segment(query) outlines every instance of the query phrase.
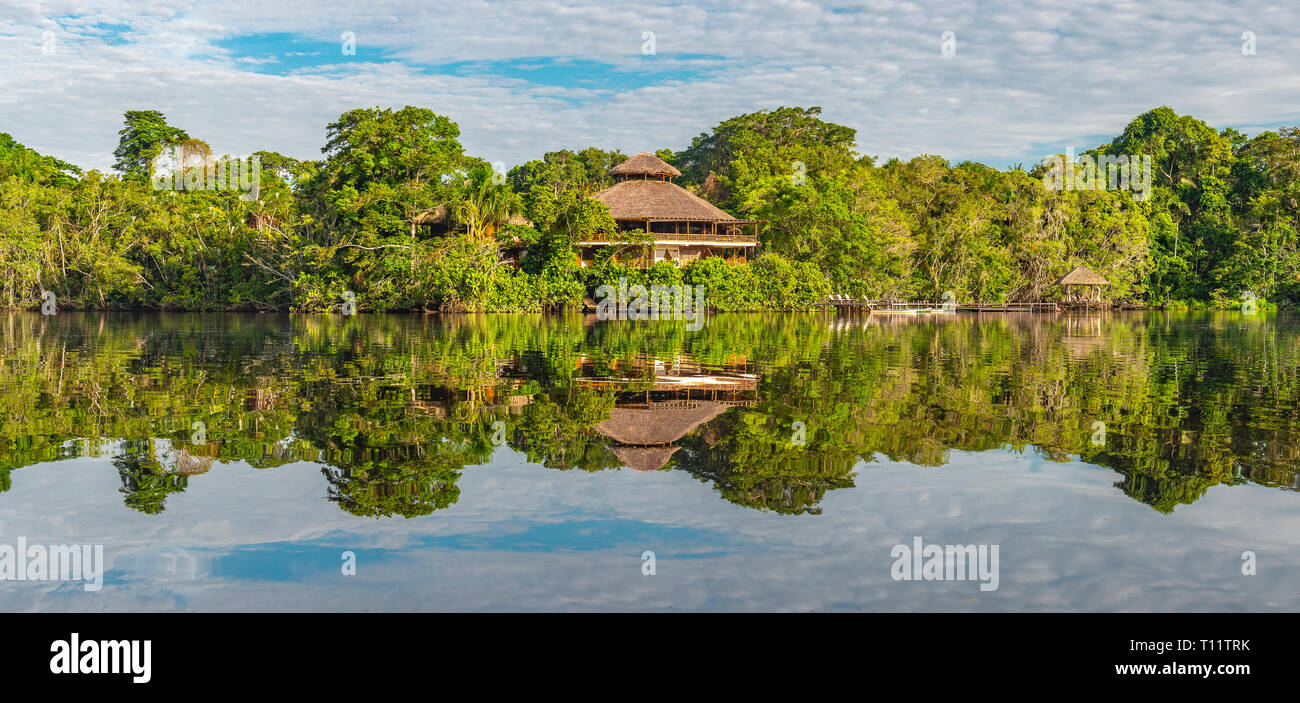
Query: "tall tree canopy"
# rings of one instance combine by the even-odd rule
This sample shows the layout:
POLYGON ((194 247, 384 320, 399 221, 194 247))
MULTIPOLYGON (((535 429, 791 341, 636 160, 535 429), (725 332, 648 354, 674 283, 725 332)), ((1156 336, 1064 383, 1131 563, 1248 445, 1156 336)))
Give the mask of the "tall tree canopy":
POLYGON ((124 118, 125 126, 119 132, 119 144, 113 153, 117 160, 113 167, 128 180, 148 180, 151 175, 151 163, 165 148, 178 145, 191 138, 184 130, 169 125, 163 113, 156 110, 126 111, 124 118))

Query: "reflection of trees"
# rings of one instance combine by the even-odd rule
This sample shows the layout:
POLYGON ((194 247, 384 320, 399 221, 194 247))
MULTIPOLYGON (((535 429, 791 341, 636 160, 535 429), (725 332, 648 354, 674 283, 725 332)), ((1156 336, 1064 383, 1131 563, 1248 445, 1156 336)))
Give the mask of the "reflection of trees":
POLYGON ((809 434, 807 446, 792 444, 788 422, 769 421, 769 414, 762 409, 736 408, 713 421, 703 432, 688 439, 685 448, 676 455, 677 465, 700 480, 711 482, 725 499, 736 504, 788 514, 821 513, 820 503, 827 490, 852 487, 856 456, 809 434))
POLYGON ((1190 504, 1201 498, 1214 482, 1211 478, 1200 476, 1179 476, 1168 478, 1159 478, 1136 473, 1127 473, 1124 479, 1114 484, 1127 495, 1154 508, 1163 513, 1171 513, 1178 504, 1190 504))
POLYGON ((1031 451, 1052 462, 1080 460, 1119 471, 1118 489, 1163 512, 1198 499, 1216 484, 1250 483, 1300 489, 1300 331, 1287 319, 1222 315, 989 316, 890 322, 811 315, 743 315, 711 317, 703 330, 688 335, 680 325, 599 323, 579 317, 504 316, 402 317, 115 315, 68 313, 49 319, 24 313, 0 315, 0 492, 9 489, 12 469, 73 457, 112 454, 131 508, 156 513, 187 480, 151 453, 151 438, 187 447, 193 421, 203 421, 207 437, 199 468, 242 460, 262 469, 304 460, 324 465, 329 497, 357 515, 422 515, 456 502, 458 473, 491 458, 492 421, 507 422, 507 445, 547 468, 601 470, 635 463, 679 468, 713 484, 729 502, 786 512, 813 512, 828 489, 853 486, 852 465, 881 458, 941 468, 953 451, 1031 451), (621 443, 622 459, 608 448, 616 442, 592 430, 609 419, 620 385, 591 386, 602 377, 632 378, 651 393, 663 392, 655 377, 686 375, 677 363, 685 357, 707 374, 741 364, 756 380, 755 401, 708 419, 677 442, 621 443), (794 421, 806 423, 808 444, 797 448, 790 441, 794 421), (1105 444, 1090 443, 1094 422, 1106 423, 1105 444))
POLYGON ((187 476, 167 472, 154 452, 153 442, 148 439, 127 441, 121 452, 111 461, 118 471, 122 486, 120 492, 125 495, 124 502, 128 507, 146 514, 157 514, 164 511, 166 498, 171 494, 183 492, 187 486, 187 476))
POLYGON ((585 388, 566 387, 538 395, 523 409, 517 431, 512 436, 511 446, 523 451, 530 462, 539 463, 548 468, 594 471, 618 467, 619 462, 606 447, 604 440, 593 432, 591 428, 607 417, 614 400, 613 395, 585 388))
POLYGON ((459 497, 458 478, 465 465, 485 461, 492 452, 481 427, 458 424, 420 411, 406 399, 395 403, 387 391, 369 384, 331 384, 320 387, 311 410, 298 416, 301 440, 315 449, 316 460, 327 465, 321 469, 328 482, 327 497, 351 515, 374 517, 402 516, 407 518, 426 515, 454 504, 459 497))
POLYGON ((375 465, 368 463, 363 465, 344 468, 324 467, 322 472, 329 483, 328 498, 350 514, 368 517, 388 517, 398 515, 408 518, 425 515, 450 506, 458 500, 460 491, 456 483, 460 473, 450 466, 375 465))

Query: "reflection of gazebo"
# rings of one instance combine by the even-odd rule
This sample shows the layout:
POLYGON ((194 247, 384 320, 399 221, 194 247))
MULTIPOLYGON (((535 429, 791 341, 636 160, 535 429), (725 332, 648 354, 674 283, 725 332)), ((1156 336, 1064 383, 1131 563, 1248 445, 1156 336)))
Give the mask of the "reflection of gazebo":
POLYGON ((205 473, 210 470, 214 458, 210 456, 189 454, 189 448, 184 446, 180 448, 175 467, 175 472, 184 475, 196 475, 205 473))
POLYGON ((1067 301, 1093 302, 1101 302, 1101 287, 1111 285, 1106 279, 1084 266, 1078 266, 1059 280, 1056 284, 1065 288, 1067 301), (1075 289, 1080 286, 1084 286, 1084 293, 1082 297, 1078 296, 1075 289), (1088 296, 1087 286, 1093 286, 1096 296, 1088 296))
POLYGON ((1094 313, 1085 315, 1075 315, 1067 318, 1067 327, 1066 332, 1061 338, 1060 343, 1073 356, 1087 356, 1097 349, 1105 347, 1106 339, 1102 332, 1101 323, 1102 317, 1094 313))

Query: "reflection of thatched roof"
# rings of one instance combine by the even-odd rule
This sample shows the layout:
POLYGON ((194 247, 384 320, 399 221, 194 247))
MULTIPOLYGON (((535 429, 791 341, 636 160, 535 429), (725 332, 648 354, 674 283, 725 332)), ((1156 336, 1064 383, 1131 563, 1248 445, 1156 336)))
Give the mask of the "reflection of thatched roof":
POLYGON ((699 221, 728 221, 737 219, 681 187, 668 181, 626 180, 615 184, 596 193, 592 197, 606 205, 614 219, 677 219, 699 221))
POLYGON ((672 456, 680 447, 674 446, 611 446, 611 450, 620 461, 628 468, 636 471, 645 472, 654 471, 666 465, 672 456))
POLYGON ((1060 344, 1071 353, 1077 355, 1086 355, 1099 348, 1105 346, 1105 339, 1095 336, 1066 335, 1061 337, 1060 344))
POLYGON ((191 455, 186 448, 182 448, 178 456, 175 468, 176 473, 187 475, 193 475, 205 473, 210 470, 213 461, 213 457, 200 455, 199 456, 191 455))
POLYGON ((726 410, 726 405, 708 401, 678 401, 665 403, 650 403, 648 407, 628 408, 613 407, 609 419, 593 427, 597 432, 622 444, 647 445, 668 444, 676 441, 700 425, 713 419, 726 410))
POLYGON ((1084 266, 1078 266, 1072 271, 1057 281, 1057 285, 1111 285, 1106 279, 1084 266))
POLYGON ((648 152, 640 152, 610 169, 609 173, 616 176, 625 175, 644 175, 678 177, 681 172, 661 159, 648 152))

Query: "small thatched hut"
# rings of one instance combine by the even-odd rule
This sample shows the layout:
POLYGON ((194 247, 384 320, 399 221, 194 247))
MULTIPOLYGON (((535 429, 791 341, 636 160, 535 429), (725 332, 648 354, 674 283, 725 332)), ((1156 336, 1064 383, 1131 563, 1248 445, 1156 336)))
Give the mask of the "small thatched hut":
POLYGON ((1101 287, 1110 285, 1110 282, 1103 277, 1084 266, 1079 266, 1058 280, 1056 284, 1065 288, 1067 301, 1074 302, 1101 302, 1101 287), (1089 295, 1089 286, 1093 289, 1094 295, 1089 295), (1082 295, 1080 295, 1079 287, 1082 287, 1082 295))
POLYGON ((179 452, 175 468, 175 472, 183 475, 196 475, 205 473, 211 469, 214 458, 210 456, 200 455, 193 455, 189 453, 188 447, 182 447, 179 452))
POLYGON ((411 219, 411 234, 412 238, 416 237, 419 230, 422 226, 429 235, 440 235, 448 232, 452 223, 449 210, 446 204, 439 205, 417 214, 411 219))

